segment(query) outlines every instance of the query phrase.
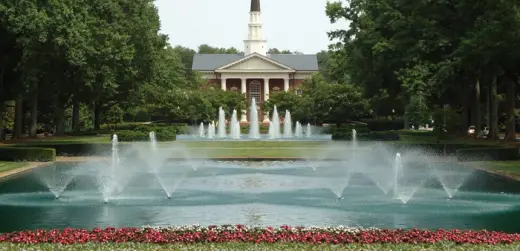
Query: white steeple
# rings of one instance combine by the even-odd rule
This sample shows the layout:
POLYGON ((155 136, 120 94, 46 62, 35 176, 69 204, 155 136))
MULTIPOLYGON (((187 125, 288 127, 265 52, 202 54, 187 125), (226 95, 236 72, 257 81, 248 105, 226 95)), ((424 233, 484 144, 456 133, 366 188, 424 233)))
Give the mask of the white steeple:
POLYGON ((251 5, 249 27, 248 38, 244 42, 244 47, 245 45, 244 51, 246 56, 253 53, 257 53, 266 56, 267 54, 267 40, 264 39, 263 34, 261 17, 260 4, 260 0, 251 0, 251 5))

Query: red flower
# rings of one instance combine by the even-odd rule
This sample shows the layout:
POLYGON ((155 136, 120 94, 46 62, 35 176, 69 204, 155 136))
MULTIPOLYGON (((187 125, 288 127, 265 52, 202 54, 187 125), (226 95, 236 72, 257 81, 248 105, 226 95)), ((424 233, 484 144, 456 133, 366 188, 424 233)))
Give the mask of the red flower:
POLYGON ((441 241, 449 241, 457 243, 482 244, 509 244, 520 241, 520 235, 492 231, 454 230, 449 231, 441 229, 435 231, 414 229, 408 230, 397 229, 393 230, 383 229, 356 229, 339 227, 319 228, 289 227, 285 225, 278 228, 269 227, 265 228, 249 228, 245 225, 210 226, 206 228, 197 226, 172 228, 119 228, 109 227, 105 229, 96 228, 90 231, 81 229, 47 230, 24 231, 0 234, 0 242, 25 243, 31 244, 44 243, 74 244, 91 242, 106 243, 136 242, 161 244, 168 243, 208 243, 231 242, 266 243, 285 242, 295 242, 313 244, 320 244, 324 243, 339 244, 359 243, 363 244, 378 243, 410 243, 414 244, 425 243, 435 243, 441 241))

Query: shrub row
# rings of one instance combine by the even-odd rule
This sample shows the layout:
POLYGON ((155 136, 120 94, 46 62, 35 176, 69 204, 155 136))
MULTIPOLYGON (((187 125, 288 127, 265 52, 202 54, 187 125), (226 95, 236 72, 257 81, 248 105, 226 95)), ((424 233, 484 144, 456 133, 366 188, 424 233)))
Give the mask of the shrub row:
MULTIPOLYGON (((168 134, 181 134, 188 133, 189 127, 185 124, 178 124, 156 123, 151 124, 124 124, 116 126, 116 133, 118 134, 122 131, 137 131, 145 133, 149 133, 151 131, 159 132, 163 132, 168 131, 168 134)), ((75 136, 94 136, 102 134, 110 134, 114 133, 113 129, 109 128, 103 128, 100 130, 87 131, 75 132, 70 132, 66 135, 75 136)))
POLYGON ((56 157, 56 150, 51 148, 31 147, 0 147, 0 160, 5 161, 35 161, 42 162, 55 161, 56 157))
MULTIPOLYGON (((360 141, 400 141, 400 135, 394 132, 366 132, 364 133, 360 133, 356 134, 356 139, 360 141)), ((335 140, 352 140, 353 137, 352 132, 337 132, 332 134, 332 139, 335 140)))
MULTIPOLYGON (((14 145, 13 147, 18 148, 34 147, 35 148, 50 148, 55 150, 56 156, 108 156, 111 154, 112 144, 108 142, 108 137, 107 139, 107 143, 58 143, 54 144, 50 143, 49 144, 27 145, 22 144, 18 145, 14 145)), ((132 146, 122 144, 117 147, 122 151, 128 151, 132 146)))
POLYGON ((339 127, 335 125, 330 125, 326 127, 324 127, 323 132, 327 134, 338 134, 351 133, 354 128, 358 134, 362 133, 366 133, 370 132, 366 124, 355 124, 357 125, 351 124, 344 124, 339 127))
POLYGON ((332 140, 352 140, 353 136, 353 130, 356 129, 356 136, 357 140, 364 141, 396 141, 400 140, 400 136, 394 132, 372 132, 366 125, 362 124, 354 125, 345 125, 341 127, 331 126, 332 140))
POLYGON ((377 120, 373 119, 375 120, 363 120, 363 122, 368 124, 367 125, 368 129, 372 131, 383 131, 396 130, 400 130, 405 129, 404 126, 404 122, 402 119, 392 120, 377 120))
POLYGON ((516 160, 520 158, 520 155, 517 147, 480 147, 479 148, 465 149, 458 149, 456 152, 457 159, 460 161, 478 161, 509 160, 516 160))
MULTIPOLYGON (((118 137, 118 141, 123 142, 147 141, 151 140, 150 139, 150 131, 139 131, 135 130, 137 131, 119 131, 116 133, 118 137)), ((164 130, 159 130, 155 131, 155 136, 157 141, 175 141, 176 139, 176 133, 173 131, 168 130, 170 129, 162 129, 164 130)), ((112 135, 111 138, 113 137, 112 135)))

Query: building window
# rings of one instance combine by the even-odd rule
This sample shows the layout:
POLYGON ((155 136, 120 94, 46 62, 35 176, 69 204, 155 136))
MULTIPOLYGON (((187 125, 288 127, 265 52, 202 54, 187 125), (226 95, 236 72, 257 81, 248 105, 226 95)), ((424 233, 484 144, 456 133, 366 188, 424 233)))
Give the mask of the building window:
POLYGON ((256 103, 260 103, 261 101, 261 86, 260 82, 255 80, 256 81, 252 81, 249 86, 249 99, 251 102, 252 98, 255 98, 256 103))
POLYGON ((274 87, 273 90, 273 92, 279 92, 280 90, 280 88, 278 87, 274 87))
POLYGON ((302 95, 303 92, 301 91, 303 90, 297 89, 296 92, 297 95, 302 95))
POLYGON ((238 88, 234 86, 235 87, 230 88, 230 90, 234 92, 238 92, 238 88))

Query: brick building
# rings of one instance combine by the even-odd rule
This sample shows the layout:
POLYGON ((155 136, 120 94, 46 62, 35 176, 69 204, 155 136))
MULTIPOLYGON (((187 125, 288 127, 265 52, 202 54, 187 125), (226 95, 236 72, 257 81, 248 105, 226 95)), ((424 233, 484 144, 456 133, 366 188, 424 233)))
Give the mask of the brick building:
MULTIPOLYGON (((264 39, 262 28, 260 5, 260 0, 251 0, 251 4, 248 36, 244 43, 244 54, 196 54, 194 58, 192 69, 201 72, 203 78, 218 86, 223 90, 232 91, 239 91, 247 96, 250 102, 254 97, 258 105, 269 99, 269 94, 274 92, 283 91, 293 91, 299 94, 298 86, 302 83, 304 79, 310 78, 312 74, 318 71, 317 55, 273 54, 267 54, 267 40, 264 39)), ((241 123, 247 123, 247 116, 246 111, 243 111, 240 119, 241 123)), ((269 123, 269 114, 264 112, 263 123, 269 123)))

